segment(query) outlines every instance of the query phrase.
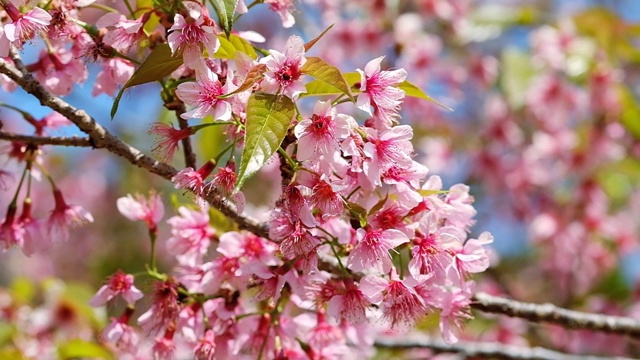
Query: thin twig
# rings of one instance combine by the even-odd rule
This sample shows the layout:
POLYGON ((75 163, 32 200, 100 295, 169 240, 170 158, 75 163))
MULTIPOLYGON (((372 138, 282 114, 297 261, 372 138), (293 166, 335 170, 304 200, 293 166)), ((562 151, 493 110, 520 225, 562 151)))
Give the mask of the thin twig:
POLYGON ((0 140, 15 141, 35 145, 55 145, 64 146, 87 147, 93 147, 90 138, 78 137, 79 136, 63 137, 54 137, 34 136, 15 134, 0 131, 0 140))
POLYGON ((490 295, 485 293, 480 292, 475 294, 473 300, 472 307, 483 312, 501 314, 513 317, 522 318, 534 322, 545 322, 557 324, 566 328, 579 329, 586 329, 596 331, 626 335, 636 338, 640 338, 640 321, 632 318, 582 312, 561 308, 549 303, 541 304, 526 303, 490 295))
POLYGON ((480 342, 459 342, 455 344, 448 344, 439 340, 433 340, 429 338, 410 339, 402 338, 397 339, 389 338, 382 338, 375 341, 375 346, 380 348, 401 349, 410 349, 427 348, 431 350, 435 353, 457 353, 466 357, 482 358, 503 359, 541 360, 630 360, 630 358, 616 357, 603 357, 583 355, 572 355, 555 351, 549 349, 538 347, 531 348, 527 347, 507 345, 498 343, 480 342))
MULTIPOLYGON (((36 97, 42 105, 51 108, 66 117, 91 138, 95 147, 106 149, 112 153, 124 158, 132 164, 169 180, 178 172, 171 166, 156 160, 144 154, 139 150, 115 136, 97 122, 83 110, 75 108, 63 100, 51 94, 36 80, 29 74, 23 74, 14 66, 0 57, 0 72, 6 75, 29 93, 36 97)), ((261 236, 269 235, 266 226, 254 218, 239 215, 233 207, 223 200, 215 198, 213 195, 206 199, 226 216, 238 223, 239 227, 261 236)))
MULTIPOLYGON (((194 169, 197 169, 196 155, 193 149, 190 135, 181 140, 185 162, 186 167, 190 167, 194 169)), ((182 131, 190 126, 187 120, 180 116, 186 112, 185 104, 178 99, 176 99, 169 104, 165 104, 165 107, 170 110, 174 111, 176 115, 178 122, 179 127, 182 131)))

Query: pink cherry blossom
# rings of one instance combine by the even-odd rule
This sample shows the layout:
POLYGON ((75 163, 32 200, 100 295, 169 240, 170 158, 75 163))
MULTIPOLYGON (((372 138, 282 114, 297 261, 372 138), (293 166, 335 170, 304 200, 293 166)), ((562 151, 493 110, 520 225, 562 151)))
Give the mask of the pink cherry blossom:
POLYGON ((214 360, 216 353, 215 334, 213 330, 207 330, 202 338, 199 339, 194 349, 194 355, 196 360, 214 360))
POLYGON ((110 59, 106 59, 102 64, 102 69, 98 74, 91 95, 96 96, 103 93, 112 97, 115 94, 118 87, 124 85, 132 76, 135 70, 133 64, 127 60, 115 57, 110 59))
POLYGON ((184 59, 184 64, 188 67, 194 69, 198 68, 204 70, 202 59, 203 51, 206 51, 209 58, 212 58, 220 45, 218 40, 214 21, 208 16, 206 8, 199 5, 192 5, 189 9, 189 14, 187 18, 180 14, 175 15, 173 26, 169 30, 167 41, 174 55, 181 53, 184 59))
POLYGON ((50 236, 55 240, 67 240, 69 236, 68 229, 71 227, 78 226, 93 222, 94 220, 93 216, 86 210, 80 206, 66 203, 60 190, 54 189, 54 193, 55 207, 50 216, 48 222, 48 228, 50 236))
POLYGON ((101 17, 95 24, 97 28, 105 28, 109 27, 113 28, 108 30, 103 38, 104 43, 121 52, 125 52, 145 38, 144 30, 143 26, 150 15, 146 14, 135 20, 129 20, 124 15, 117 13, 109 12, 101 17))
POLYGON ((331 102, 318 101, 315 106, 313 114, 311 118, 307 118, 298 123, 294 129, 294 133, 299 140, 298 145, 297 159, 301 161, 310 160, 316 160, 321 155, 331 155, 337 152, 339 148, 339 143, 347 137, 352 129, 356 126, 355 120, 351 116, 340 114, 336 114, 336 110, 331 106, 331 102))
POLYGON ((370 269, 374 269, 382 273, 387 273, 392 269, 391 255, 389 251, 400 245, 409 241, 408 237, 400 231, 394 229, 384 230, 375 229, 367 230, 361 228, 356 231, 358 242, 350 254, 348 259, 347 266, 353 271, 361 271, 370 269))
POLYGON ((162 218, 164 214, 164 206, 161 197, 155 193, 150 193, 148 200, 136 193, 135 200, 130 194, 117 200, 117 207, 121 214, 131 221, 144 221, 150 229, 155 229, 158 223, 162 218))
POLYGON ((143 297, 143 293, 134 286, 134 279, 133 275, 127 274, 119 270, 110 277, 107 284, 101 287, 91 300, 89 302, 90 305, 96 307, 102 306, 107 302, 120 295, 129 305, 133 305, 135 302, 143 297))
POLYGON ((111 322, 105 328, 102 333, 103 338, 108 342, 115 344, 116 348, 121 352, 132 354, 136 353, 138 347, 140 342, 139 336, 136 330, 128 324, 134 310, 133 308, 126 308, 124 314, 118 318, 111 318, 111 322))
POLYGON ((193 134, 193 128, 175 129, 171 124, 167 124, 158 122, 151 125, 149 133, 157 136, 158 138, 156 147, 152 150, 158 152, 162 160, 170 163, 174 156, 175 152, 178 148, 180 141, 188 137, 193 134))
POLYGON ((189 209, 185 207, 178 208, 179 215, 166 220, 172 228, 172 237, 167 240, 167 249, 171 253, 179 256, 179 260, 182 264, 195 265, 201 263, 202 256, 204 256, 209 248, 211 240, 215 233, 214 229, 209 225, 209 216, 207 211, 202 210, 198 211, 189 209))
POLYGON ((226 100, 217 98, 226 92, 226 85, 224 88, 218 79, 217 75, 207 68, 202 71, 198 71, 196 77, 197 82, 189 82, 180 84, 176 90, 176 95, 188 105, 196 107, 180 116, 185 119, 196 118, 203 118, 208 115, 212 116, 214 120, 221 120, 225 121, 231 119, 231 105, 226 100))
POLYGON ((359 89, 361 92, 358 96, 357 103, 357 107, 373 117, 375 112, 383 121, 387 128, 391 126, 394 118, 397 116, 401 102, 406 92, 396 87, 406 79, 407 75, 406 71, 402 69, 387 71, 382 71, 380 66, 384 57, 379 57, 368 62, 364 70, 356 69, 360 74, 361 79, 359 83, 359 89))
POLYGON ((424 302, 413 287, 400 280, 395 273, 390 281, 373 275, 367 275, 362 279, 360 288, 364 295, 374 304, 382 304, 383 318, 386 321, 394 328, 402 329, 412 325, 419 319, 426 314, 427 308, 424 302))
POLYGON ((190 189, 198 195, 203 195, 209 191, 209 184, 204 181, 211 174, 216 164, 212 161, 208 161, 199 169, 197 171, 190 167, 184 169, 173 176, 172 181, 177 189, 190 189))
POLYGON ((304 44, 301 38, 297 36, 290 36, 285 45, 285 52, 281 53, 275 50, 269 50, 270 55, 262 59, 260 62, 266 65, 268 70, 265 74, 262 84, 262 90, 272 94, 281 93, 295 101, 300 94, 307 91, 301 78, 303 74, 301 70, 302 66, 306 63, 304 44))
POLYGON ((83 83, 89 75, 83 61, 75 56, 69 51, 63 48, 58 48, 56 52, 50 52, 43 50, 40 54, 38 62, 29 66, 32 71, 35 78, 49 91, 54 95, 65 96, 70 94, 75 84, 83 83))
POLYGON ((18 220, 16 215, 17 207, 14 205, 10 206, 3 222, 0 226, 0 243, 2 243, 2 250, 5 251, 12 247, 16 245, 22 244, 22 240, 24 235, 25 230, 18 220))
POLYGON ((346 285, 344 291, 337 294, 328 301, 327 310, 328 315, 339 321, 343 319, 353 324, 358 324, 366 321, 366 308, 371 304, 360 289, 358 289, 352 281, 345 281, 346 285))
POLYGON ((292 27, 295 23, 295 19, 291 13, 294 8, 292 0, 265 0, 264 3, 269 5, 269 8, 273 11, 277 12, 281 19, 283 27, 288 28, 292 27))
POLYGON ((22 49, 23 43, 35 37, 37 32, 46 30, 52 18, 48 12, 40 8, 36 7, 30 10, 25 14, 21 14, 17 8, 9 0, 2 3, 5 10, 12 22, 4 25, 4 36, 19 49, 22 49))
POLYGON ((455 254, 458 269, 464 274, 484 272, 490 265, 490 259, 486 250, 483 246, 493 242, 493 237, 489 232, 484 232, 476 239, 470 239, 463 244, 465 245, 460 244, 462 248, 455 249, 456 255, 455 254))

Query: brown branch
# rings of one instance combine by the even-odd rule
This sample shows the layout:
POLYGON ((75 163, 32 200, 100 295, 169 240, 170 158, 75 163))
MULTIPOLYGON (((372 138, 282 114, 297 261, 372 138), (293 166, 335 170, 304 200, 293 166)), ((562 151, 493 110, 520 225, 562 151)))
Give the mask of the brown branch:
POLYGON ((35 145, 55 145, 64 146, 87 147, 91 147, 93 146, 90 139, 76 136, 66 137, 54 137, 32 136, 9 133, 0 131, 0 140, 15 141, 35 145))
POLYGON ((467 357, 501 359, 540 360, 611 360, 615 359, 622 360, 628 360, 629 358, 615 357, 617 358, 580 355, 572 355, 555 351, 549 349, 538 347, 532 348, 485 342, 459 342, 455 344, 448 344, 442 341, 427 338, 411 339, 402 338, 398 339, 389 339, 382 338, 375 341, 375 346, 380 348, 399 349, 422 349, 427 348, 431 350, 435 353, 456 353, 467 357))
POLYGON ((566 328, 577 329, 585 329, 596 331, 626 335, 636 338, 640 338, 640 321, 633 318, 581 312, 558 307, 550 303, 540 304, 526 303, 494 296, 481 292, 474 295, 472 307, 483 312, 499 314, 526 319, 532 322, 546 322, 560 325, 566 328))
MULTIPOLYGON (((43 106, 47 106, 66 117, 76 125, 79 129, 88 134, 96 148, 103 148, 114 154, 124 158, 132 164, 169 180, 176 174, 177 170, 169 165, 158 161, 144 154, 139 150, 113 135, 105 128, 97 122, 83 110, 75 108, 63 100, 51 94, 36 80, 29 74, 23 74, 14 66, 0 57, 0 73, 5 74, 25 90, 37 98, 43 106)), ((252 232, 261 236, 268 235, 267 227, 255 219, 238 214, 233 206, 223 200, 211 195, 206 199, 225 215, 238 223, 239 227, 252 232)))

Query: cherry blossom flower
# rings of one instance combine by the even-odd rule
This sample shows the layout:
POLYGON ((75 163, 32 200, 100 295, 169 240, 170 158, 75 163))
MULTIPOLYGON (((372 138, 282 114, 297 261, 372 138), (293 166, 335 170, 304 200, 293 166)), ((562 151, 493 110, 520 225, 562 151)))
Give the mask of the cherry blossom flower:
POLYGON ((144 331, 151 333, 157 333, 176 320, 180 307, 178 300, 178 286, 173 278, 163 281, 154 283, 153 299, 153 303, 150 309, 138 318, 138 322, 144 331))
POLYGON ((282 26, 285 28, 290 28, 295 24, 295 20, 291 13, 293 8, 293 4, 292 0, 265 0, 264 3, 269 5, 269 8, 277 13, 280 17, 282 22, 282 26))
POLYGON ((120 270, 119 270, 110 277, 107 284, 102 286, 89 302, 90 305, 96 307, 102 306, 107 302, 120 295, 129 305, 133 305, 135 302, 143 297, 143 293, 134 286, 134 275, 126 274, 120 270))
POLYGON ((16 217, 17 207, 14 205, 10 205, 4 220, 0 227, 0 242, 2 245, 3 252, 16 245, 22 244, 22 240, 24 235, 24 227, 21 225, 16 217))
POLYGON ((266 65, 268 70, 265 74, 262 84, 262 90, 272 94, 281 93, 295 101, 300 94, 306 92, 305 86, 301 78, 303 74, 301 70, 302 66, 306 63, 304 44, 301 38, 297 36, 290 36, 285 45, 285 52, 281 53, 275 50, 269 50, 270 55, 262 59, 260 62, 266 65))
POLYGON ((222 86, 216 74, 207 68, 202 71, 198 71, 196 75, 196 82, 189 82, 180 84, 176 90, 176 95, 188 105, 196 107, 192 110, 180 115, 183 119, 199 118, 203 118, 208 115, 212 116, 214 120, 221 120, 226 121, 231 118, 231 105, 226 100, 217 98, 226 92, 226 86, 222 86))
MULTIPOLYGON (((40 8, 36 7, 30 10, 25 14, 21 14, 16 6, 12 3, 6 0, 2 5, 12 22, 4 25, 4 35, 8 41, 14 44, 17 48, 22 49, 23 43, 35 37, 37 32, 46 30, 52 18, 48 12, 40 8)), ((0 52, 0 57, 5 57, 8 55, 0 52)), ((2 47, 7 51, 9 49, 2 47)))
POLYGON ((208 190, 209 184, 204 181, 211 174, 216 164, 212 161, 208 161, 197 171, 190 167, 184 169, 177 173, 171 180, 177 189, 189 189, 193 191, 198 195, 205 194, 208 190))
POLYGON ((94 220, 93 216, 86 210, 80 206, 66 203, 60 190, 54 189, 54 194, 55 206, 48 220, 48 229, 51 236, 54 240, 67 240, 69 236, 68 229, 71 227, 78 226, 93 222, 94 220))
POLYGON ((400 245, 409 241, 408 237, 400 231, 394 229, 382 230, 376 229, 366 230, 361 228, 356 231, 358 242, 350 254, 347 263, 348 268, 354 271, 362 271, 366 269, 375 269, 382 273, 387 273, 392 269, 391 255, 389 251, 400 245))
POLYGON ((102 333, 102 335, 106 341, 115 344, 117 349, 122 352, 133 354, 136 352, 140 341, 139 336, 136 330, 128 324, 131 317, 133 315, 134 309, 130 307, 128 307, 120 318, 111 318, 111 322, 105 328, 102 333))
POLYGON ((209 329, 205 333, 203 337, 198 340, 197 344, 194 349, 195 360, 214 360, 216 355, 215 350, 216 350, 215 337, 215 332, 209 329))
POLYGON ((96 96, 103 93, 112 97, 116 92, 118 86, 123 85, 130 79, 134 72, 135 68, 132 63, 127 60, 117 57, 106 59, 102 64, 101 70, 98 74, 91 95, 96 96))
POLYGON ((244 193, 240 191, 234 193, 234 189, 237 179, 236 167, 234 162, 228 162, 226 166, 218 168, 217 174, 213 176, 211 183, 211 187, 216 189, 219 194, 230 199, 236 206, 236 211, 240 214, 244 212, 245 198, 244 193))
POLYGON ((420 318, 426 314, 427 308, 423 300, 418 294, 413 287, 408 285, 398 278, 397 274, 393 273, 391 281, 372 275, 368 275, 363 278, 360 283, 360 288, 363 293, 372 303, 377 304, 382 303, 383 319, 389 322, 392 328, 403 328, 414 324, 420 318))
POLYGON ((184 59, 184 65, 192 69, 200 69, 204 71, 205 67, 201 59, 203 50, 207 51, 207 56, 211 59, 221 44, 218 40, 214 21, 209 17, 206 9, 200 5, 192 5, 194 2, 187 2, 190 4, 189 9, 189 14, 187 18, 180 14, 175 14, 174 23, 169 30, 167 41, 172 51, 172 56, 181 53, 184 59))
POLYGON ((172 125, 158 122, 151 125, 149 133, 157 136, 158 138, 156 147, 152 151, 158 152, 164 162, 171 162, 178 147, 180 141, 188 137, 193 134, 193 129, 189 127, 184 129, 175 129, 172 125))
POLYGON ((63 48, 58 48, 56 52, 50 52, 43 50, 40 54, 38 62, 29 66, 29 68, 33 73, 34 77, 49 91, 54 95, 65 96, 70 94, 74 85, 84 82, 87 78, 88 74, 86 67, 82 60, 76 57, 69 51, 63 48))
POLYGON ((135 20, 129 20, 123 15, 118 13, 110 12, 101 17, 95 24, 97 28, 105 28, 109 27, 113 28, 108 30, 103 38, 104 43, 121 52, 125 52, 145 38, 143 25, 149 17, 148 13, 135 20))
POLYGON ((336 115, 336 110, 331 105, 330 101, 320 101, 315 104, 313 116, 311 118, 307 118, 298 123, 294 129, 294 133, 299 140, 298 145, 297 159, 301 161, 318 159, 320 155, 332 155, 339 150, 339 143, 347 137, 352 129, 356 126, 355 120, 351 116, 340 114, 336 115))
POLYGON ((357 107, 373 117, 375 112, 383 120, 387 128, 391 126, 394 118, 397 116, 401 102, 406 92, 396 87, 406 79, 407 75, 406 71, 402 69, 387 71, 381 71, 380 65, 384 57, 379 57, 368 62, 364 70, 356 69, 360 74, 361 79, 358 85, 361 92, 358 96, 357 103, 357 107))
POLYGON ((366 321, 366 308, 371 304, 362 292, 351 280, 347 280, 345 286, 345 290, 340 292, 334 296, 328 301, 327 310, 327 315, 339 321, 343 320, 343 319, 353 324, 358 324, 366 321))
POLYGON ((493 242, 493 237, 489 232, 484 232, 476 239, 470 239, 463 244, 460 243, 460 247, 458 249, 454 249, 458 269, 464 274, 484 272, 490 265, 490 259, 485 248, 483 246, 493 242))
POLYGON ((42 252, 48 249, 51 245, 51 239, 46 232, 46 222, 40 219, 33 218, 31 214, 32 202, 30 198, 25 198, 23 205, 22 213, 19 220, 19 223, 23 230, 22 239, 21 243, 19 244, 24 254, 29 257, 30 256, 37 252, 42 252))
POLYGON ((179 215, 166 220, 172 228, 172 237, 167 240, 167 249, 171 254, 179 255, 178 259, 181 264, 194 266, 200 263, 202 256, 204 256, 209 248, 211 240, 215 233, 214 229, 209 225, 209 214, 205 210, 195 211, 182 206, 178 209, 179 215))
POLYGON ((148 200, 136 193, 135 199, 129 194, 125 197, 117 198, 117 207, 121 214, 131 221, 136 221, 141 220, 145 222, 150 229, 156 229, 158 223, 162 218, 164 214, 164 206, 161 197, 155 193, 150 193, 148 200))
POLYGON ((162 337, 158 337, 154 340, 154 344, 152 350, 154 354, 157 359, 173 359, 176 350, 176 346, 174 340, 174 335, 175 331, 172 329, 167 329, 162 337))

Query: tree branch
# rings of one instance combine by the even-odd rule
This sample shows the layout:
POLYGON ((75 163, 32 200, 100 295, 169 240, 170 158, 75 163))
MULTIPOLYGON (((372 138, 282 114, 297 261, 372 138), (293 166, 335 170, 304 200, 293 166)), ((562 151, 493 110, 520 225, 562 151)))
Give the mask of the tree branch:
POLYGON ((561 308, 549 303, 541 304, 526 303, 494 296, 480 292, 475 294, 471 307, 483 312, 499 314, 526 319, 532 322, 545 322, 557 324, 566 328, 579 329, 586 329, 596 331, 626 335, 635 338, 640 338, 640 321, 628 317, 612 316, 582 312, 561 308))
POLYGON ((581 355, 572 355, 555 351, 549 349, 538 347, 532 348, 485 342, 459 342, 455 344, 448 344, 442 341, 427 338, 411 339, 394 339, 382 338, 375 341, 375 346, 380 348, 399 349, 408 349, 427 348, 436 353, 457 353, 467 357, 473 357, 499 359, 546 360, 630 360, 629 358, 611 357, 604 357, 581 355))
POLYGON ((90 139, 76 136, 66 137, 52 137, 32 136, 9 133, 0 131, 0 140, 14 141, 19 142, 36 145, 57 145, 64 146, 87 147, 93 146, 90 139))
MULTIPOLYGON (((124 158, 132 164, 169 180, 176 174, 177 170, 169 165, 158 161, 144 154, 139 150, 113 135, 105 128, 97 122, 83 110, 75 108, 63 100, 51 94, 36 80, 29 74, 23 74, 14 66, 0 57, 0 73, 5 74, 25 90, 37 98, 43 106, 47 106, 66 117, 76 125, 79 129, 88 134, 96 148, 104 148, 112 153, 124 158)), ((265 225, 250 217, 241 215, 226 201, 212 194, 206 198, 215 207, 238 224, 240 228, 250 231, 260 236, 268 236, 268 231, 265 225)))

